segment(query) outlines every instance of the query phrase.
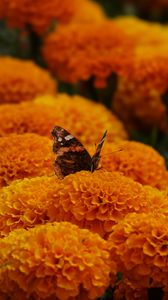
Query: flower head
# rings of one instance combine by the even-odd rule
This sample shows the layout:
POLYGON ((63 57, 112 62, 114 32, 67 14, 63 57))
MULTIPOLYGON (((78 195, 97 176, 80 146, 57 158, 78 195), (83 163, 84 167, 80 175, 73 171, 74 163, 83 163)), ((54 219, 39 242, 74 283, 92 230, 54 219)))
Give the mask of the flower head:
POLYGON ((7 57, 0 57, 0 103, 16 103, 24 101, 28 101, 33 99, 38 96, 45 94, 55 94, 56 85, 54 81, 51 77, 48 72, 43 70, 30 61, 23 61, 15 58, 7 57))
POLYGON ((138 212, 138 213, 151 211, 151 206, 153 210, 157 210, 161 208, 167 210, 167 198, 163 196, 161 192, 149 186, 145 187, 129 178, 124 176, 117 172, 104 172, 99 170, 92 173, 84 171, 64 177, 58 186, 56 199, 52 204, 48 210, 48 214, 51 221, 58 220, 62 221, 65 220, 76 224, 83 228, 87 228, 100 234, 101 236, 106 237, 112 230, 112 226, 118 222, 130 212, 138 212))
POLYGON ((49 219, 47 212, 48 207, 50 207, 54 201, 56 195, 58 181, 56 176, 40 176, 42 177, 26 178, 18 180, 14 180, 9 186, 4 187, 0 189, 0 237, 7 235, 11 231, 18 228, 23 228, 27 229, 34 226, 38 224, 42 224, 46 223, 49 219))
POLYGON ((167 238, 168 240, 167 216, 160 212, 156 213, 141 214, 131 213, 113 227, 113 231, 109 237, 108 241, 112 259, 113 260, 115 259, 119 269, 123 276, 130 284, 134 289, 142 289, 154 287, 161 287, 167 290, 168 286, 168 272, 167 267, 168 245, 167 238))
POLYGON ((67 0, 62 1, 58 0, 49 0, 51 1, 43 0, 35 0, 37 1, 29 0, 0 0, 0 7, 2 6, 0 13, 0 17, 4 18, 8 21, 9 25, 19 28, 26 28, 28 25, 32 27, 33 31, 41 35, 49 29, 53 22, 67 23, 73 21, 84 22, 92 20, 102 20, 106 17, 99 5, 91 1, 87 0, 71 0, 71 3, 67 0))
MULTIPOLYGON (((139 142, 129 141, 121 141, 117 143, 105 143, 102 152, 100 164, 101 164, 102 168, 108 171, 117 171, 121 172, 125 175, 144 185, 150 185, 159 189, 163 189, 167 187, 168 183, 168 174, 164 158, 159 154, 156 150, 149 146, 139 142)), ((94 153, 93 146, 92 149, 90 147, 90 153, 94 153)))
POLYGON ((167 80, 168 76, 168 71, 166 67, 168 63, 168 46, 167 39, 168 31, 167 26, 155 24, 150 24, 146 22, 139 21, 138 19, 126 19, 122 18, 117 21, 117 25, 125 28, 126 32, 135 42, 134 56, 129 68, 130 72, 124 77, 120 77, 118 81, 118 88, 113 101, 113 108, 115 111, 125 122, 129 127, 151 127, 156 126, 165 131, 168 131, 167 112, 167 108, 164 99, 167 94, 168 86, 167 80))
POLYGON ((0 138, 0 154, 1 152, 0 161, 0 187, 10 184, 13 180, 26 178, 36 177, 34 176, 50 175, 54 173, 53 168, 53 164, 54 156, 52 152, 52 145, 50 139, 34 134, 26 134, 22 135, 12 134, 8 136, 0 138))
POLYGON ((85 81, 91 78, 95 78, 95 85, 98 87, 104 87, 108 78, 115 72, 118 74, 124 74, 128 72, 128 66, 132 60, 132 53, 133 51, 132 46, 135 42, 128 38, 127 34, 112 21, 105 21, 100 23, 95 23, 90 26, 90 24, 73 24, 66 26, 61 26, 54 32, 49 35, 45 41, 43 52, 47 63, 52 72, 58 76, 61 80, 73 83, 80 81, 85 81))
POLYGON ((104 131, 108 129, 108 134, 107 141, 115 141, 127 138, 127 134, 121 122, 109 111, 102 105, 94 103, 86 99, 79 96, 74 96, 72 97, 65 94, 60 94, 55 97, 49 96, 41 96, 34 102, 24 103, 12 105, 0 105, 0 124, 1 122, 0 135, 3 136, 12 133, 16 133, 21 134, 31 132, 41 135, 50 137, 50 132, 55 125, 58 125, 66 129, 82 142, 86 146, 90 144, 95 145, 99 140, 104 131))
MULTIPOLYGON (((99 236, 69 223, 63 222, 61 223, 51 223, 37 226, 27 231, 23 229, 16 230, 9 234, 9 236, 0 240, 0 263, 2 267, 0 269, 0 289, 4 296, 2 300, 8 296, 8 299, 54 299, 58 300, 69 299, 94 299, 102 295, 109 283, 110 279, 109 272, 110 274, 109 254, 107 250, 107 243, 99 236)), ((115 263, 113 263, 113 268, 112 273, 116 274, 115 263)))
POLYGON ((65 22, 70 21, 72 17, 78 1, 72 0, 70 6, 69 0, 59 1, 61 0, 53 0, 49 1, 45 0, 35 0, 37 1, 29 0, 0 0, 4 2, 4 8, 1 14, 1 18, 6 18, 10 25, 20 28, 23 28, 30 24, 37 33, 41 33, 46 30, 47 30, 50 25, 52 21, 60 21, 65 22))
POLYGON ((112 230, 112 226, 121 220, 126 215, 131 212, 145 212, 156 211, 161 209, 165 211, 168 209, 167 196, 162 194, 160 191, 149 186, 143 186, 129 178, 123 176, 119 173, 115 172, 111 173, 98 170, 93 173, 82 171, 72 175, 69 175, 62 180, 57 179, 55 176, 44 176, 15 181, 8 186, 4 187, 0 190, 0 221, 1 237, 5 236, 11 231, 17 228, 29 228, 42 223, 57 221, 68 221, 78 225, 82 228, 87 228, 94 232, 99 233, 102 237, 107 237, 112 230))
POLYGON ((71 22, 85 23, 87 22, 91 23, 100 22, 104 21, 106 18, 105 14, 101 5, 94 1, 90 0, 83 0, 85 1, 77 0, 80 1, 78 5, 76 7, 76 11, 74 14, 71 22))

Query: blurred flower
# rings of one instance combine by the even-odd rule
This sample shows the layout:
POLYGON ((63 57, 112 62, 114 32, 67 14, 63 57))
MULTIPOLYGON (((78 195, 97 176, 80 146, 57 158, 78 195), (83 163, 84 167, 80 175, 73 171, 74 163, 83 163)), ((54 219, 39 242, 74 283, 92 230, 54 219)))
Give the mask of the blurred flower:
POLYGON ((81 141, 84 145, 91 144, 95 145, 99 140, 105 130, 108 130, 108 135, 107 139, 110 141, 116 141, 127 138, 127 134, 121 122, 109 111, 101 104, 97 104, 79 96, 69 96, 65 94, 60 94, 55 97, 49 96, 44 96, 40 97, 34 102, 24 103, 12 105, 0 105, 0 121, 1 125, 0 130, 0 135, 3 136, 12 133, 23 134, 21 133, 31 132, 50 137, 50 132, 55 125, 58 125, 66 129, 81 141))
POLYGON ((83 22, 87 22, 92 23, 97 21, 98 22, 105 20, 106 16, 105 17, 105 12, 103 11, 103 7, 98 4, 98 3, 94 1, 86 0, 83 1, 79 0, 81 2, 76 7, 76 11, 73 16, 72 21, 73 22, 78 22, 82 23, 83 22))
MULTIPOLYGON (((165 189, 168 185, 168 174, 164 158, 154 149, 148 145, 142 143, 131 141, 119 141, 121 142, 111 144, 105 143, 102 151, 100 165, 101 163, 102 168, 108 171, 117 171, 121 172, 126 176, 130 177, 144 185, 150 185, 159 189, 165 189)), ((89 149, 90 154, 94 152, 93 147, 89 149)))
POLYGON ((45 94, 54 94, 56 90, 56 85, 54 81, 51 77, 48 72, 35 65, 32 61, 25 61, 10 57, 0 57, 0 103, 16 103, 24 101, 29 101, 38 96, 45 94))
POLYGON ((59 21, 66 22, 71 19, 73 14, 76 7, 76 3, 79 1, 72 0, 70 6, 69 0, 59 1, 61 0, 53 0, 49 1, 45 0, 35 0, 37 1, 29 0, 1 0, 1 2, 4 2, 4 9, 1 14, 1 18, 6 18, 11 26, 16 26, 14 27, 22 28, 30 24, 35 32, 41 33, 47 30, 50 25, 53 21, 59 21))
POLYGON ((105 15, 102 8, 98 4, 88 0, 71 0, 71 3, 67 0, 62 1, 58 0, 49 0, 51 1, 43 0, 35 0, 37 1, 29 0, 0 0, 0 9, 1 7, 0 16, 1 18, 5 18, 8 22, 10 26, 13 26, 19 28, 23 28, 28 26, 32 27, 33 31, 41 35, 48 31, 52 25, 53 22, 67 23, 71 21, 83 22, 90 21, 99 21, 104 19, 105 15))
POLYGON ((116 289, 115 290, 114 296, 114 300, 119 300, 123 299, 128 300, 149 300, 148 293, 148 289, 143 289, 133 288, 130 282, 127 281, 129 280, 122 280, 118 285, 116 289))
POLYGON ((162 43, 166 43, 167 45, 167 32, 168 28, 167 25, 163 25, 159 23, 145 21, 134 16, 121 16, 116 18, 115 17, 115 22, 118 26, 122 28, 125 33, 131 38, 133 38, 136 43, 137 46, 152 45, 154 46, 154 48, 162 43))
POLYGON ((94 232, 98 232, 101 236, 106 238, 112 230, 112 226, 121 220, 126 215, 131 212, 147 212, 159 210, 166 212, 168 211, 167 196, 163 194, 159 191, 149 186, 143 186, 129 178, 123 176, 119 173, 115 172, 111 173, 98 170, 93 173, 82 171, 73 175, 69 175, 62 180, 59 180, 54 176, 49 177, 45 176, 15 181, 8 186, 4 187, 0 190, 0 227, 1 237, 5 236, 11 231, 17 228, 23 228, 27 229, 41 223, 57 221, 67 221, 76 224, 82 228, 87 228, 94 232))
POLYGON ((167 267, 168 245, 168 238, 167 217, 160 212, 152 214, 140 214, 132 213, 127 216, 116 225, 113 227, 113 231, 109 237, 108 244, 109 242, 109 249, 111 253, 112 261, 115 260, 118 268, 123 275, 123 276, 130 284, 132 288, 142 290, 146 288, 159 287, 163 288, 167 291, 168 287, 168 271, 167 267))
MULTIPOLYGON (((107 243, 99 236, 69 223, 55 223, 37 226, 27 231, 23 229, 16 230, 9 234, 9 236, 0 240, 0 263, 2 266, 0 269, 0 289, 4 296, 1 297, 2 300, 8 299, 48 299, 53 300, 74 299, 95 299, 103 294, 110 281, 110 277, 109 254, 107 250, 107 243)), ((115 263, 113 263, 112 275, 116 273, 115 263)))
POLYGON ((166 67, 168 63, 168 43, 167 39, 168 33, 168 27, 163 25, 151 24, 132 18, 122 18, 117 20, 116 21, 117 25, 125 28, 125 32, 134 40, 136 45, 134 56, 129 68, 129 73, 124 77, 120 77, 118 80, 118 88, 113 100, 113 107, 115 112, 124 120, 128 127, 137 127, 135 128, 143 127, 143 128, 155 126, 164 131, 168 132, 167 109, 167 103, 166 105, 167 98, 168 84, 167 80, 168 76, 168 71, 166 67))
POLYGON ((38 135, 34 134, 26 134, 22 135, 12 134, 8 136, 0 138, 0 187, 10 184, 14 179, 28 178, 45 175, 51 175, 54 173, 53 166, 54 155, 52 152, 52 145, 51 140, 46 137, 42 137, 38 135))
POLYGON ((73 24, 66 26, 59 26, 56 31, 52 33, 46 38, 43 50, 44 57, 51 71, 59 77, 63 81, 74 83, 81 81, 86 81, 90 79, 94 79, 96 87, 102 87, 106 86, 107 80, 114 72, 121 75, 129 72, 128 66, 132 60, 133 48, 134 43, 120 27, 112 21, 106 21, 99 23, 95 23, 90 26, 90 24, 73 24))

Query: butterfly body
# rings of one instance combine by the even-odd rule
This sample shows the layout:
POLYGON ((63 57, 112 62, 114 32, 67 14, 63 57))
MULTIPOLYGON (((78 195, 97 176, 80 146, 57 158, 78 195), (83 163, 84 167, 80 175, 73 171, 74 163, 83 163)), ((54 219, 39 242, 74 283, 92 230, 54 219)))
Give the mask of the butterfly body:
POLYGON ((92 158, 87 150, 84 147, 78 140, 67 131, 59 126, 55 126, 52 131, 51 133, 54 139, 53 148, 53 152, 57 154, 56 161, 55 159, 54 166, 56 175, 60 178, 63 178, 68 175, 83 170, 87 170, 93 172, 98 166, 100 158, 100 154, 102 146, 106 137, 107 132, 105 132, 101 140, 96 149, 96 151, 92 158))

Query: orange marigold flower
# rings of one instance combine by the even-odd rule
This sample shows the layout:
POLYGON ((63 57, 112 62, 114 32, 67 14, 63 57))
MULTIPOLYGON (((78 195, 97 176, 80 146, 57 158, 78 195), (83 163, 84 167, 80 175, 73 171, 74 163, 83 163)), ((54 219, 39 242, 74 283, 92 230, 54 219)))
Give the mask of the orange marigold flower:
POLYGON ((136 43, 137 46, 152 45, 155 47, 162 43, 166 43, 167 45, 167 26, 152 22, 153 23, 138 18, 134 16, 124 16, 115 18, 115 23, 120 27, 128 34, 130 38, 133 38, 136 43))
POLYGON ((118 285, 115 290, 114 295, 114 300, 119 300, 123 299, 128 300, 149 300, 148 294, 148 290, 146 289, 142 289, 134 288, 130 282, 127 281, 129 280, 122 280, 118 285))
POLYGON ((128 67, 132 58, 132 54, 133 50, 131 46, 135 43, 130 39, 128 39, 128 35, 116 24, 112 21, 106 21, 99 23, 95 23, 91 26, 88 24, 73 24, 66 26, 59 26, 56 31, 52 33, 46 38, 43 50, 44 57, 51 71, 58 76, 61 80, 73 83, 80 81, 85 81, 91 78, 94 78, 96 87, 104 87, 108 78, 114 72, 122 75, 128 72, 128 67))
POLYGON ((125 279, 129 282, 131 286, 138 289, 142 289, 156 287, 160 287, 166 290, 168 289, 168 271, 167 267, 168 247, 168 230, 167 225, 168 217, 162 213, 157 212, 153 214, 140 214, 132 213, 128 215, 116 225, 113 227, 113 231, 109 237, 108 241, 112 259, 116 261, 119 269, 125 279))
POLYGON ((87 22, 92 23, 97 21, 98 22, 105 20, 106 17, 102 7, 97 3, 95 1, 85 0, 83 1, 79 0, 80 2, 78 6, 76 6, 76 11, 73 16, 72 21, 73 22, 87 22))
POLYGON ((12 133, 22 134, 27 132, 31 132, 50 137, 50 133, 54 125, 58 125, 68 130, 85 145, 90 144, 95 145, 99 140, 105 130, 108 130, 108 134, 107 141, 116 141, 127 138, 127 135, 121 122, 109 111, 101 104, 97 104, 79 96, 74 96, 72 97, 65 94, 61 94, 56 97, 48 96, 39 97, 35 102, 31 102, 9 105, 0 105, 0 137, 12 133))
POLYGON ((35 0, 37 1, 29 0, 0 0, 5 3, 3 5, 3 10, 1 13, 1 18, 6 18, 10 25, 20 28, 22 28, 28 25, 31 25, 33 29, 38 33, 42 33, 47 30, 50 25, 52 21, 57 21, 66 22, 70 21, 72 17, 77 3, 78 5, 78 0, 72 0, 70 5, 69 0, 59 1, 61 0, 50 0, 52 1, 45 0, 35 0))
POLYGON ((45 94, 54 94, 56 89, 56 84, 47 71, 43 70, 30 61, 23 61, 15 58, 7 57, 0 57, 0 103, 17 103, 23 101, 28 101, 33 99, 38 96, 45 94))
POLYGON ((53 174, 53 165, 54 155, 52 152, 52 146, 50 138, 40 136, 35 134, 26 134, 22 135, 12 134, 8 136, 0 138, 0 187, 10 184, 13 180, 28 177, 28 178, 32 177, 45 175, 49 175, 53 174))
POLYGON ((67 221, 76 224, 82 228, 87 228, 94 232, 98 233, 102 236, 106 238, 112 230, 112 226, 122 219, 126 215, 131 212, 148 212, 162 209, 165 213, 168 209, 167 196, 163 195, 160 191, 149 186, 143 186, 129 178, 123 176, 119 173, 115 172, 111 173, 98 170, 93 173, 84 171, 65 177, 62 181, 53 176, 50 177, 44 176, 28 179, 14 181, 11 185, 4 187, 0 190, 0 227, 1 237, 5 236, 11 231, 17 228, 26 228, 33 227, 38 224, 56 221, 67 221))
MULTIPOLYGON (((168 30, 167 26, 145 24, 141 23, 137 26, 131 26, 135 29, 126 29, 126 33, 130 35, 135 41, 136 46, 134 56, 129 68, 130 72, 124 77, 120 77, 118 81, 118 87, 113 100, 113 109, 125 122, 130 127, 149 127, 156 126, 164 131, 168 131, 167 111, 167 107, 165 102, 167 97, 168 84, 167 80, 168 76, 168 71, 166 67, 168 63, 168 45, 167 40, 168 30)), ((122 19, 117 22, 117 24, 126 28, 131 28, 126 25, 127 23, 131 25, 138 23, 140 21, 134 20, 126 20, 122 19), (126 22, 125 27, 124 22, 126 22)))
POLYGON ((28 228, 33 227, 38 224, 46 223, 49 219, 47 212, 48 207, 50 207, 54 201, 57 191, 57 185, 59 182, 56 176, 43 176, 39 177, 31 178, 29 179, 27 178, 13 181, 9 186, 4 187, 0 189, 0 236, 2 237, 6 235, 11 231, 18 228, 28 228))
MULTIPOLYGON (((99 235, 94 234, 87 230, 81 229, 71 223, 63 222, 61 223, 51 223, 37 226, 27 231, 23 229, 15 230, 6 237, 0 240, 0 289, 4 296, 1 297, 2 300, 8 299, 45 299, 60 300, 95 299, 103 294, 109 283, 110 279, 110 263, 109 254, 107 250, 107 242, 102 239, 99 235)), ((115 262, 113 265, 112 275, 116 273, 115 262)))
POLYGON ((33 30, 39 34, 42 34, 48 30, 53 22, 57 22, 66 23, 72 21, 77 21, 84 22, 92 20, 99 21, 97 20, 102 20, 106 17, 103 11, 99 5, 91 1, 85 0, 71 0, 71 3, 67 0, 62 1, 58 0, 35 0, 37 1, 29 0, 0 0, 0 8, 2 5, 2 9, 0 12, 0 17, 7 19, 9 25, 20 28, 23 28, 30 24, 33 30), (83 10, 83 15, 81 14, 83 10))
MULTIPOLYGON (((100 164, 101 164, 102 168, 108 171, 117 171, 121 172, 126 176, 130 177, 144 185, 150 185, 159 189, 165 189, 168 185, 168 174, 164 158, 154 149, 151 147, 142 143, 131 141, 119 141, 121 142, 111 144, 105 143, 102 152, 100 164)), ((90 154, 94 152, 93 146, 90 150, 90 154)))

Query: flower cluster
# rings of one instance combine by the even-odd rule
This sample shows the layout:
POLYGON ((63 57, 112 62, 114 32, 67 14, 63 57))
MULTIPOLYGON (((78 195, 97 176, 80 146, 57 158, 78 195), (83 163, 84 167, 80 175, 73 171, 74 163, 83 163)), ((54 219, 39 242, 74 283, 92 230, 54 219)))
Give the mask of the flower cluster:
POLYGON ((167 216, 160 212, 155 213, 141 214, 132 213, 130 214, 113 227, 113 231, 109 237, 108 241, 112 259, 116 261, 119 269, 132 288, 137 289, 145 289, 155 287, 161 287, 168 291, 168 272, 167 267, 168 245, 167 239, 168 235, 167 220, 167 216))
MULTIPOLYGON (((121 141, 117 143, 105 143, 104 148, 103 146, 102 152, 100 164, 101 164, 102 168, 110 172, 117 171, 122 172, 126 176, 130 177, 136 181, 144 185, 150 185, 159 189, 165 189, 168 184, 168 174, 164 158, 155 150, 151 147, 142 143, 133 141, 121 141)), ((90 150, 90 154, 94 152, 93 146, 90 150)))
POLYGON ((110 172, 95 171, 92 175, 90 172, 83 171, 69 176, 60 181, 53 176, 49 177, 45 176, 15 181, 7 187, 3 187, 0 191, 0 220, 1 236, 5 236, 11 231, 17 228, 28 228, 33 227, 38 224, 54 221, 68 221, 76 224, 83 228, 87 228, 94 232, 96 232, 105 238, 112 230, 112 226, 122 219, 126 215, 131 212, 150 212, 152 206, 153 211, 161 209, 165 211, 168 209, 167 196, 163 194, 159 191, 149 186, 143 186, 126 177, 117 172, 109 173, 110 172))
MULTIPOLYGON (((53 299, 57 300, 70 299, 94 299, 102 295, 109 283, 110 279, 110 263, 109 254, 107 250, 107 242, 102 239, 96 234, 94 234, 87 230, 80 229, 76 226, 65 222, 60 223, 52 223, 44 225, 40 225, 27 231, 23 229, 15 230, 5 238, 0 240, 0 290, 2 294, 1 300, 9 299, 53 299)), ((111 273, 115 274, 116 270, 115 262, 111 273)))
POLYGON ((0 136, 4 136, 13 133, 23 134, 28 132, 50 137, 50 133, 54 125, 58 125, 66 129, 81 141, 85 145, 90 144, 95 145, 95 143, 99 141, 104 131, 108 129, 108 141, 116 141, 128 138, 127 134, 121 122, 109 111, 101 104, 96 104, 86 99, 79 96, 74 96, 72 97, 65 94, 61 94, 55 97, 49 96, 40 96, 35 102, 31 102, 12 105, 0 105, 0 136))
POLYGON ((12 134, 5 137, 0 137, 0 154, 1 152, 0 161, 0 187, 10 184, 13 180, 18 179, 22 179, 26 177, 30 178, 31 177, 53 174, 53 165, 54 156, 52 152, 52 147, 50 139, 34 134, 26 134, 22 135, 12 134))
POLYGON ((96 87, 104 87, 108 78, 113 74, 111 73, 124 74, 129 72, 128 67, 131 63, 132 59, 134 41, 128 37, 118 25, 111 21, 105 21, 100 23, 95 23, 90 26, 90 24, 72 24, 68 26, 61 26, 46 38, 43 50, 44 57, 51 71, 58 76, 61 80, 73 83, 80 81, 85 81, 94 78, 96 87))
POLYGON ((112 230, 112 226, 130 212, 146 212, 151 210, 151 206, 155 211, 161 207, 165 210, 167 209, 167 200, 158 190, 151 187, 144 187, 138 183, 127 177, 123 176, 117 172, 103 172, 98 170, 93 173, 83 171, 66 177, 61 181, 57 187, 55 198, 52 204, 48 209, 48 216, 51 221, 69 221, 78 225, 82 228, 87 228, 105 237, 112 230))
POLYGON ((167 112, 167 108, 164 99, 164 95, 167 93, 168 87, 167 79, 168 75, 168 71, 166 67, 168 63, 168 44, 167 40, 168 30, 166 26, 148 24, 135 19, 125 20, 123 18, 117 21, 118 26, 123 26, 125 21, 128 26, 125 26, 127 34, 134 39, 136 46, 133 61, 129 68, 130 72, 126 77, 120 77, 118 81, 118 88, 113 101, 113 108, 118 115, 131 127, 147 127, 156 126, 164 131, 168 131, 167 112), (131 24, 133 29, 126 29, 130 28, 131 24))
POLYGON ((18 59, 9 57, 0 57, 0 103, 16 103, 24 101, 28 101, 33 99, 38 96, 45 94, 54 94, 56 90, 56 85, 54 81, 51 77, 48 72, 43 70, 30 61, 22 61, 18 59))
POLYGON ((79 22, 94 20, 102 20, 106 17, 99 5, 95 4, 88 0, 71 0, 71 3, 67 0, 62 1, 58 0, 35 0, 37 1, 29 0, 0 0, 0 5, 1 9, 0 13, 0 17, 7 19, 9 25, 19 28, 24 28, 28 26, 32 27, 33 31, 41 35, 49 29, 53 22, 67 23, 71 21, 81 21, 79 22))

